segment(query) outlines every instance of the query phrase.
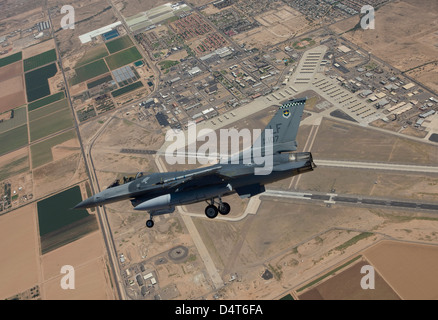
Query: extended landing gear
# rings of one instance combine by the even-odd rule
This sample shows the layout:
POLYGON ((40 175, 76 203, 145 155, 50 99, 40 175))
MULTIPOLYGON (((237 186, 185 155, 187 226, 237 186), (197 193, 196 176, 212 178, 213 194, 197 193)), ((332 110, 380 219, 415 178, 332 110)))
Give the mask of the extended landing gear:
POLYGON ((175 207, 171 207, 169 208, 157 210, 153 210, 149 211, 150 218, 146 221, 146 225, 148 228, 152 228, 154 225, 153 217, 159 215, 174 213, 175 207))
POLYGON ((223 214, 221 215, 226 215, 230 212, 231 208, 229 204, 225 202, 222 202, 221 197, 218 197, 219 200, 217 208, 214 204, 215 203, 214 198, 210 200, 210 204, 206 207, 205 212, 206 216, 211 219, 213 219, 217 217, 218 213, 223 214))
POLYGON ((146 221, 146 225, 148 228, 152 228, 154 225, 154 221, 152 220, 152 216, 151 219, 150 219, 146 221))

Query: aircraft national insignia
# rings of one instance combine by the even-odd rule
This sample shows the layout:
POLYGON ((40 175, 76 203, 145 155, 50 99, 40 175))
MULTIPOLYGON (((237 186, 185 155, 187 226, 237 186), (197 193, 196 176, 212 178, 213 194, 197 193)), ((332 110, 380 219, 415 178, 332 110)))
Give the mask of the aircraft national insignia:
POLYGON ((288 117, 289 119, 290 114, 289 110, 284 110, 283 113, 283 117, 287 119, 288 117))

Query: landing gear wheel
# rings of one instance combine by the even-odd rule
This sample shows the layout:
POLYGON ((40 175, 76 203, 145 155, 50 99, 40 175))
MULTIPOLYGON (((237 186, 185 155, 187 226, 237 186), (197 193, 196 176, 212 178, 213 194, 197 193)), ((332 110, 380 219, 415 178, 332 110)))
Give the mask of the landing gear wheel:
POLYGON ((205 212, 206 216, 211 219, 214 219, 218 214, 218 209, 217 207, 213 205, 210 205, 206 207, 205 212))
POLYGON ((220 204, 218 208, 219 213, 223 215, 227 215, 230 212, 231 208, 229 204, 225 202, 224 202, 220 204))
POLYGON ((154 221, 150 219, 151 220, 147 220, 146 222, 146 226, 149 228, 152 228, 154 225, 154 221))

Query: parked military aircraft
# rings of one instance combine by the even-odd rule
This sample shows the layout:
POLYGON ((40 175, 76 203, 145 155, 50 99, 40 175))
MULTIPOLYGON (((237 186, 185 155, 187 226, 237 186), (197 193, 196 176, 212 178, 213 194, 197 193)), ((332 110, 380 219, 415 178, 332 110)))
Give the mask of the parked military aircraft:
MULTIPOLYGON (((259 136, 261 143, 254 143, 251 149, 255 146, 262 146, 262 153, 266 156, 265 144, 267 136, 272 140, 272 169, 268 175, 255 175, 255 169, 261 166, 253 161, 248 161, 240 163, 220 163, 206 167, 192 170, 147 174, 140 172, 134 177, 121 182, 117 181, 105 190, 79 203, 75 208, 89 208, 129 199, 136 210, 149 211, 150 218, 146 223, 146 227, 154 227, 153 216, 173 212, 176 206, 206 201, 208 205, 205 209, 205 213, 208 218, 215 218, 218 214, 227 215, 231 209, 229 203, 223 202, 221 197, 236 193, 242 198, 247 198, 264 192, 266 184, 307 172, 312 171, 315 167, 312 156, 310 152, 292 152, 297 150, 296 137, 303 112, 306 98, 287 101, 280 107, 265 129, 271 130, 272 135, 265 136, 266 130, 259 136)), ((240 152, 238 159, 242 159, 244 153, 240 152)))

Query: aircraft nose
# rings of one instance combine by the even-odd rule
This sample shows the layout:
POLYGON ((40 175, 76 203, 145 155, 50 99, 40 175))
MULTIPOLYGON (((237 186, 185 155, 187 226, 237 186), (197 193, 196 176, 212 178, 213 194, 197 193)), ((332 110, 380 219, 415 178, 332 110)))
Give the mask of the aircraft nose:
POLYGON ((93 196, 89 198, 84 200, 75 206, 74 209, 79 209, 88 208, 96 206, 95 200, 95 196, 93 196))

